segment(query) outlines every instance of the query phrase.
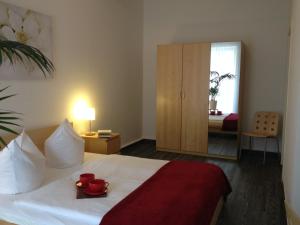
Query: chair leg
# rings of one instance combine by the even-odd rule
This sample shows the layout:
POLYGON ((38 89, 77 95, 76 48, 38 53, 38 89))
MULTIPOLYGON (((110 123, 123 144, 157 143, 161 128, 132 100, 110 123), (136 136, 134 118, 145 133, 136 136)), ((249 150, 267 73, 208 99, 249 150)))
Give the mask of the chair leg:
POLYGON ((279 139, 280 138, 276 137, 275 138, 277 145, 277 152, 280 153, 280 148, 279 139))
POLYGON ((242 152, 242 137, 243 137, 242 135, 240 139, 239 148, 238 159, 241 160, 242 152))
POLYGON ((268 138, 265 138, 265 142, 264 151, 264 157, 263 164, 265 164, 266 160, 266 155, 268 140, 268 138))
POLYGON ((279 139, 280 138, 276 137, 275 138, 277 145, 277 150, 279 158, 279 160, 281 156, 280 151, 280 146, 279 139))

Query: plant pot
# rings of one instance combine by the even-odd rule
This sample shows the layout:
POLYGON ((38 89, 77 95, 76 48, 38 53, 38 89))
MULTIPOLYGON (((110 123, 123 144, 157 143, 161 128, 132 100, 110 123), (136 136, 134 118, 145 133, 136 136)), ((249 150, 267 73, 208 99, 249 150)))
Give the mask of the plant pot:
POLYGON ((217 108, 217 101, 215 100, 210 100, 209 103, 209 109, 212 110, 216 110, 217 108))

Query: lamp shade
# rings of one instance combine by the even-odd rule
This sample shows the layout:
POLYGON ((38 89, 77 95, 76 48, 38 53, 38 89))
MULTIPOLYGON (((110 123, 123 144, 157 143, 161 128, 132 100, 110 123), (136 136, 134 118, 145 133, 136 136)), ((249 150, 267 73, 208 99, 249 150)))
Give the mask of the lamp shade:
POLYGON ((82 119, 87 120, 95 120, 95 109, 93 108, 86 108, 83 113, 82 119))

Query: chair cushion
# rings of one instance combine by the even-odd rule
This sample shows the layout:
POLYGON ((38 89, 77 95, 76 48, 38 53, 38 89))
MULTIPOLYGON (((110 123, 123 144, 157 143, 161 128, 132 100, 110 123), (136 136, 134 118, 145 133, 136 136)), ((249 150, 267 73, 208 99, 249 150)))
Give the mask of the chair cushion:
POLYGON ((44 179, 45 169, 45 158, 38 148, 34 144, 29 137, 24 131, 23 133, 9 143, 7 147, 5 147, 3 151, 0 152, 0 194, 16 194, 29 192, 41 186, 44 179))
POLYGON ((60 125, 49 138, 45 141, 45 150, 47 165, 53 168, 67 168, 75 166, 80 164, 83 162, 84 154, 84 141, 74 130, 68 120, 66 120, 60 124, 60 125))

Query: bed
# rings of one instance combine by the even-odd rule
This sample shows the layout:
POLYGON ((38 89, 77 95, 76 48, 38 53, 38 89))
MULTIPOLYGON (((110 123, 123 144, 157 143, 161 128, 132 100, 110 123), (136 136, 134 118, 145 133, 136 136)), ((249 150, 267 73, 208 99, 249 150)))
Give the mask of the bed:
POLYGON ((233 134, 237 132, 238 126, 238 121, 239 117, 238 114, 234 113, 229 113, 231 114, 215 115, 209 115, 209 132, 212 133, 229 133, 233 134))
MULTIPOLYGON (((45 181, 41 188, 29 193, 14 195, 0 195, 0 225, 7 225, 11 223, 21 225, 66 225, 70 224, 75 225, 88 225, 111 224, 102 220, 113 212, 118 213, 118 210, 113 210, 139 189, 163 168, 171 163, 167 161, 148 159, 117 155, 104 155, 89 153, 85 153, 85 158, 84 162, 81 166, 65 169, 52 169, 48 168, 45 181), (108 197, 101 199, 86 199, 76 200, 76 189, 74 184, 80 174, 86 172, 93 172, 99 177, 106 179, 110 184, 108 197)), ((218 200, 215 205, 208 225, 215 225, 223 205, 223 196, 218 196, 218 200)), ((38 135, 44 134, 41 131, 38 135)), ((203 193, 203 195, 208 195, 208 193, 203 193)), ((202 212, 198 212, 200 216, 202 212)))

